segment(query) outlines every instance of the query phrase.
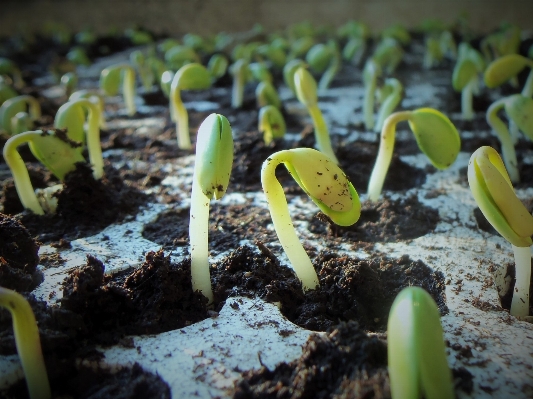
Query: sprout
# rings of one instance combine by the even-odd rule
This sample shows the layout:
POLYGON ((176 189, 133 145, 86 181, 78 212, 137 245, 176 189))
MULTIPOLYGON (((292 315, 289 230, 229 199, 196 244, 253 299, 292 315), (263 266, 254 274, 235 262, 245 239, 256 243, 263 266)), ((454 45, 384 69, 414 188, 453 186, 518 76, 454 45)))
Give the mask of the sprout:
POLYGON ((318 149, 329 157, 337 164, 339 163, 334 153, 332 148, 328 129, 318 105, 317 88, 316 82, 310 73, 305 68, 301 67, 294 73, 294 81, 298 100, 304 105, 305 105, 313 121, 316 143, 318 149))
POLYGON ((272 105, 281 110, 281 101, 277 92, 275 88, 272 83, 265 81, 261 81, 258 85, 255 92, 258 106, 263 107, 268 105, 272 105))
POLYGON ((130 53, 130 61, 135 67, 140 78, 143 87, 145 91, 149 91, 154 84, 155 80, 155 76, 153 71, 151 67, 148 63, 142 51, 138 50, 135 50, 130 53))
POLYGON ((309 258, 297 236, 289 214, 288 206, 282 186, 278 181, 275 174, 276 167, 283 163, 293 178, 319 208, 324 213, 335 223, 341 226, 350 226, 359 220, 361 206, 357 192, 334 160, 320 152, 309 148, 298 148, 296 149, 279 151, 268 158, 263 164, 261 172, 261 180, 275 229, 281 244, 296 274, 302 283, 304 291, 317 288, 319 281, 317 275, 309 258))
POLYGON ((390 37, 386 37, 380 42, 374 51, 372 58, 382 69, 388 76, 393 73, 402 60, 404 51, 398 42, 394 39, 390 37))
MULTIPOLYGON (((80 150, 81 144, 70 141, 65 135, 59 135, 54 133, 39 131, 29 131, 12 136, 5 144, 3 150, 3 156, 12 173, 16 190, 23 207, 30 210, 37 215, 44 215, 45 211, 44 208, 53 213, 58 202, 50 203, 40 203, 34 190, 29 177, 28 171, 16 147, 28 142, 31 151, 55 176, 62 180, 67 173, 74 170, 76 162, 85 162, 80 150)), ((46 194, 41 200, 46 200, 46 194)), ((57 187, 51 189, 56 191, 57 187)))
POLYGON ((446 169, 454 162, 460 150, 460 136, 452 122, 443 114, 436 110, 429 108, 422 108, 412 111, 403 111, 394 113, 385 119, 381 133, 381 139, 377 159, 371 175, 368 187, 368 198, 372 201, 377 201, 381 193, 384 182, 392 157, 395 142, 396 124, 402 121, 407 121, 416 139, 419 148, 428 158, 431 163, 438 169, 446 169))
POLYGON ((533 97, 533 60, 527 58, 518 54, 510 54, 498 58, 488 65, 484 73, 484 80, 487 87, 494 88, 499 86, 515 76, 526 67, 532 68, 522 90, 521 94, 526 97, 533 97))
POLYGON ((366 39, 370 36, 370 28, 365 24, 361 22, 354 21, 350 21, 345 24, 337 29, 337 36, 342 39, 347 38, 353 38, 357 37, 361 38, 366 39))
POLYGON ((365 90, 363 105, 363 111, 365 126, 366 130, 372 130, 374 126, 374 103, 378 77, 381 75, 381 68, 378 63, 371 59, 366 62, 363 72, 363 79, 365 90))
POLYGON ((485 146, 475 151, 471 156, 468 167, 468 181, 475 200, 481 211, 492 226, 507 240, 511 243, 514 250, 516 279, 510 314, 516 316, 529 316, 529 288, 531 272, 531 256, 530 247, 533 243, 531 236, 533 235, 533 217, 515 194, 513 187, 502 160, 496 150, 491 147, 485 146))
POLYGON ((118 93, 121 79, 124 86, 122 88, 123 96, 129 115, 132 116, 136 113, 136 108, 134 100, 135 98, 135 71, 130 65, 124 64, 115 64, 102 70, 100 77, 100 87, 106 95, 113 96, 118 93))
POLYGON ((292 92, 296 95, 296 90, 294 80, 294 74, 300 67, 307 68, 307 64, 303 60, 299 59, 293 59, 286 64, 283 69, 283 76, 285 84, 289 87, 292 92))
POLYGON ((399 42, 404 45, 409 44, 411 40, 411 36, 407 30, 403 25, 399 24, 395 24, 383 30, 381 35, 383 39, 391 38, 399 42))
POLYGON ((227 71, 229 63, 228 58, 222 54, 218 53, 212 55, 208 61, 207 68, 211 75, 213 80, 214 81, 219 79, 225 75, 227 71))
POLYGON ((19 128, 21 119, 26 117, 21 115, 17 116, 20 112, 29 115, 30 122, 29 125, 41 117, 41 106, 37 99, 29 95, 20 95, 6 100, 0 107, 0 130, 5 131, 9 136, 23 132, 19 128))
POLYGON ((504 162, 510 176, 511 182, 518 183, 520 179, 517 159, 512 137, 505 123, 498 117, 498 113, 501 109, 505 109, 508 118, 515 127, 523 132, 533 141, 533 120, 530 115, 533 115, 533 99, 524 96, 520 94, 516 94, 496 101, 488 108, 486 116, 487 121, 491 127, 495 130, 501 143, 504 162))
POLYGON ((0 75, 6 75, 12 79, 14 88, 20 89, 25 86, 20 70, 12 60, 3 57, 0 57, 0 75))
POLYGON ((387 328, 388 365, 391 393, 392 398, 417 398, 424 397, 429 399, 442 398, 455 399, 452 375, 446 359, 445 345, 438 307, 433 299, 423 288, 412 286, 403 289, 396 297, 390 311, 387 328))
POLYGON ((472 120, 474 116, 473 103, 472 105, 474 91, 475 93, 478 89, 478 74, 483 72, 484 66, 483 58, 479 52, 466 43, 461 43, 459 50, 459 56, 453 71, 452 79, 452 83, 454 90, 461 93, 462 118, 465 120, 472 120))
POLYGON ((0 106, 7 100, 14 97, 18 96, 18 94, 10 85, 6 83, 0 77, 0 106))
POLYGON ((443 60, 444 56, 442 49, 441 44, 438 38, 434 36, 430 36, 425 39, 425 50, 424 54, 423 65, 425 69, 430 69, 439 64, 443 60))
POLYGON ((327 89, 340 68, 341 58, 335 41, 331 41, 326 44, 316 44, 309 50, 306 56, 306 61, 312 70, 318 73, 323 73, 318 84, 318 89, 321 90, 327 89))
POLYGON ((151 43, 153 40, 151 34, 145 31, 140 30, 136 28, 129 28, 131 29, 126 29, 124 33, 127 38, 129 38, 132 44, 137 46, 141 45, 145 45, 151 43))
POLYGON ((311 49, 315 43, 314 39, 310 36, 304 36, 292 41, 289 53, 287 57, 288 62, 295 59, 302 57, 311 49))
POLYGON ((264 44, 258 47, 256 50, 257 55, 264 57, 275 67, 279 69, 283 68, 287 61, 286 48, 286 43, 280 38, 272 41, 268 44, 264 44))
POLYGON ((251 72, 249 66, 249 62, 242 58, 236 61, 230 68, 230 72, 233 76, 232 97, 232 108, 238 108, 242 107, 244 92, 244 88, 246 83, 250 80, 251 76, 251 72))
POLYGON ((179 149, 191 149, 192 147, 190 139, 188 117, 187 111, 181 99, 181 90, 197 90, 206 89, 211 86, 211 77, 208 70, 202 65, 197 63, 193 63, 182 66, 173 77, 170 90, 170 108, 172 120, 176 122, 177 141, 179 149))
POLYGON ((343 59, 349 62, 354 65, 359 65, 362 59, 367 47, 367 41, 365 37, 361 37, 357 36, 358 37, 353 37, 348 40, 343 49, 342 54, 343 59))
POLYGON ((378 114, 377 121, 375 127, 375 132, 380 132, 382 128, 384 120, 391 114, 401 101, 402 97, 403 90, 403 86, 400 81, 394 78, 387 78, 384 85, 380 90, 380 101, 381 105, 378 114))
POLYGON ((208 233, 209 203, 212 198, 219 199, 223 197, 228 187, 233 160, 233 142, 231 126, 224 116, 217 114, 210 114, 199 127, 192 187, 189 230, 191 250, 191 266, 192 286, 194 291, 198 290, 208 298, 208 304, 212 303, 214 298, 211 287, 208 257, 208 233))
POLYGON ((98 91, 94 90, 78 90, 71 94, 68 101, 74 101, 80 99, 87 99, 98 105, 100 113, 100 118, 99 125, 101 129, 106 129, 107 125, 104 116, 104 108, 105 104, 102 95, 98 91))
POLYGON ((259 82, 268 82, 273 83, 273 76, 264 62, 255 62, 248 65, 251 75, 253 79, 259 82))
POLYGON ((457 47, 454 39, 452 33, 448 30, 444 30, 440 35, 439 41, 441 49, 442 54, 447 56, 452 59, 455 59, 457 56, 457 47))
POLYGON ((39 332, 33 311, 27 300, 21 295, 13 291, 0 286, 0 307, 4 307, 11 313, 15 340, 17 350, 25 376, 30 398, 33 399, 48 399, 52 396, 46 369, 42 353, 39 332))
POLYGON ((60 83, 63 88, 64 88, 66 97, 69 97, 76 88, 77 88, 78 84, 78 77, 76 73, 74 72, 66 72, 61 78, 60 83))
POLYGON ((87 66, 91 65, 91 62, 86 53, 84 49, 81 47, 76 46, 76 47, 71 48, 70 50, 66 55, 67 60, 77 65, 80 65, 87 66))
POLYGON ((281 113, 278 108, 273 105, 266 105, 261 108, 259 114, 258 130, 263 133, 263 137, 265 145, 269 145, 273 140, 284 137, 286 130, 286 126, 285 121, 281 113))

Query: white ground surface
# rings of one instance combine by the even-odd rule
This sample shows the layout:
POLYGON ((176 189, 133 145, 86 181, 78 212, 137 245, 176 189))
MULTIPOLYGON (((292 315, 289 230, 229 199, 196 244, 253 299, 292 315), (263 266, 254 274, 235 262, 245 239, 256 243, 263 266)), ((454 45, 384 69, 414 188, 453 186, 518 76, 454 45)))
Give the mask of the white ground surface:
MULTIPOLYGON (((470 304, 476 296, 500 309, 494 275, 487 269, 491 262, 504 268, 513 256, 510 244, 502 238, 477 230, 473 212, 475 204, 468 188, 458 184, 458 170, 467 165, 470 154, 461 153, 456 162, 449 170, 431 174, 422 187, 412 190, 424 204, 438 209, 441 220, 434 232, 409 242, 378 244, 375 249, 394 257, 408 253, 412 259, 420 259, 434 269, 443 272, 446 278, 446 295, 449 313, 441 318, 445 336, 451 345, 447 350, 450 367, 464 367, 474 375, 474 390, 471 397, 458 390, 458 397, 485 398, 533 398, 533 325, 516 319, 503 310, 482 311, 470 304), (460 351, 470 347, 472 357, 461 356, 460 351)), ((133 337, 135 348, 115 347, 103 349, 106 358, 100 364, 113 369, 138 362, 146 369, 160 375, 170 386, 174 398, 197 397, 229 397, 240 370, 260 367, 260 360, 270 368, 282 361, 290 361, 301 355, 301 346, 311 333, 287 321, 274 305, 257 300, 230 298, 219 315, 182 329, 152 336, 133 337), (280 330, 291 330, 293 334, 282 336, 280 330), (237 310, 228 305, 234 302, 240 303, 237 310)), ((85 254, 90 253, 102 260, 109 272, 142 265, 146 251, 159 249, 158 245, 141 237, 142 226, 172 205, 155 204, 130 221, 109 227, 97 235, 72 242, 72 249, 57 250, 48 246, 41 247, 41 254, 59 252, 66 263, 60 267, 44 269, 45 281, 36 291, 36 296, 53 303, 61 298, 61 283, 67 271, 85 264, 85 254), (50 291, 58 293, 50 300, 50 291), (104 234, 110 239, 101 241, 104 234)), ((348 134, 347 124, 361 122, 362 116, 355 111, 363 94, 362 88, 358 86, 328 90, 327 97, 337 96, 337 100, 319 103, 330 124, 333 134, 348 134)), ((410 109, 423 106, 439 107, 438 89, 426 82, 421 81, 408 87, 401 107, 410 109)), ((190 183, 194 158, 190 156, 169 164, 164 170, 169 174, 162 184, 178 189, 178 182, 190 183)), ((23 376, 16 356, 0 357, 0 390, 23 376)), ((156 117, 133 126, 141 134, 155 134, 163 122, 156 117)), ((301 212, 315 212, 312 202, 303 196, 290 202, 292 215, 301 212)), ((305 111, 282 90, 288 108, 307 118, 305 111)), ((423 168, 429 163, 422 155, 403 157, 408 162, 423 168)), ((109 127, 130 124, 128 120, 108 114, 109 127)), ((415 140, 405 127, 399 125, 398 140, 415 140)), ((533 188, 517 191, 520 198, 533 198, 533 188)), ((378 140, 374 133, 354 135, 353 139, 378 140)), ((278 242, 267 243, 285 263, 278 242)), ((262 193, 253 194, 258 206, 266 206, 262 193)), ((223 199, 224 203, 242 200, 236 194, 223 199)), ((304 237, 306 226, 296 224, 304 237)), ((328 242, 316 242, 317 247, 323 247, 328 242)), ((188 193, 182 193, 185 207, 188 193)), ((177 259, 184 254, 177 252, 172 254, 177 259)), ((343 252, 348 248, 330 248, 343 252)), ((359 252, 356 256, 369 256, 359 252)), ((360 193, 367 188, 357 188, 360 193)))

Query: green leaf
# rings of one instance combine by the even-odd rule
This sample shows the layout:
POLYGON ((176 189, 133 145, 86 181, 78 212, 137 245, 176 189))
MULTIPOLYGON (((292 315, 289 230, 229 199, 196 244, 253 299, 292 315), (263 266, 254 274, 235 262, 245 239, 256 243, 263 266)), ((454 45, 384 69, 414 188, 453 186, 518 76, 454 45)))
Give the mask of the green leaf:
POLYGON ((191 63, 180 68, 173 78, 172 85, 173 86, 180 90, 200 90, 209 88, 211 85, 211 77, 207 68, 200 64, 196 63, 191 63))
POLYGON ((317 89, 317 84, 315 80, 311 74, 303 67, 299 67, 294 74, 294 79, 296 94, 299 101, 307 107, 309 107, 317 104, 318 100, 317 89))
POLYGON ((112 66, 102 70, 100 77, 100 88, 104 91, 106 95, 113 96, 117 94, 120 88, 121 76, 122 68, 118 66, 112 66))
POLYGON ((460 150, 461 143, 459 133, 453 124, 445 115, 438 111, 430 108, 423 108, 412 111, 408 121, 410 126, 415 136, 418 145, 421 150, 429 159, 434 166, 439 169, 447 169, 455 160, 460 150))
POLYGON ((460 58, 457 63, 453 71, 452 80, 452 84, 455 91, 462 91, 471 81, 471 80, 475 78, 478 72, 478 69, 476 65, 471 59, 467 58, 460 58))
POLYGON ((520 94, 509 96, 505 101, 505 109, 510 119, 514 121, 520 130, 532 140, 533 140, 533 99, 524 96, 520 94))
POLYGON ((492 88, 498 87, 516 75, 524 68, 529 65, 531 67, 533 63, 532 61, 518 54, 509 54, 495 60, 490 64, 489 64, 484 73, 484 80, 487 87, 492 88))

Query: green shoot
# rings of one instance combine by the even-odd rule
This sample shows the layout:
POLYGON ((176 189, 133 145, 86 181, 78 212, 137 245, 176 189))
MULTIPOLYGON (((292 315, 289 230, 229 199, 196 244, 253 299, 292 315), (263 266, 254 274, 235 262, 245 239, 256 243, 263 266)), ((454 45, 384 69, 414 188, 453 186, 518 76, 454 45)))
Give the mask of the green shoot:
POLYGON ((401 46, 396 40, 391 37, 384 37, 381 41, 377 46, 373 53, 372 58, 382 69, 385 74, 390 75, 393 73, 401 62, 404 54, 404 51, 401 46))
POLYGON ((255 81, 262 82, 268 82, 273 83, 273 77, 267 66, 264 62, 255 62, 248 65, 251 75, 255 81))
POLYGON ((381 35, 383 39, 391 38, 397 41, 403 45, 407 45, 411 42, 411 37, 408 31, 403 25, 399 24, 394 25, 390 26, 382 31, 381 35))
POLYGON ((294 74, 294 82, 298 100, 306 107, 313 121, 316 144, 318 149, 329 157, 337 164, 339 163, 334 153, 332 148, 328 129, 322 114, 318 106, 317 84, 311 74, 304 68, 300 66, 294 74))
POLYGON ((149 91, 155 82, 155 76, 153 71, 151 67, 148 63, 146 58, 142 51, 138 50, 135 50, 130 53, 130 61, 136 69, 141 81, 143 87, 145 91, 149 91))
POLYGON ((7 100, 14 97, 18 96, 18 94, 9 84, 5 83, 1 77, 0 78, 0 106, 7 100))
POLYGON ((232 97, 232 108, 241 108, 243 103, 244 91, 245 84, 251 79, 251 72, 249 66, 249 62, 242 58, 236 61, 230 68, 230 72, 233 76, 232 97))
POLYGON ((293 59, 286 64, 283 69, 283 76, 285 84, 289 87, 292 92, 296 95, 296 90, 294 80, 294 74, 300 67, 307 68, 307 64, 303 60, 299 59, 293 59))
MULTIPOLYGON (((160 87, 164 95, 168 98, 170 98, 171 87, 172 81, 175 75, 172 71, 168 70, 163 72, 160 78, 160 87)), ((174 120, 174 117, 172 113, 171 114, 172 120, 174 120)))
POLYGON ((208 233, 209 203, 212 198, 219 199, 223 197, 228 187, 233 161, 233 140, 231 127, 228 121, 224 116, 217 114, 210 114, 199 127, 196 151, 196 157, 193 177, 190 212, 190 221, 189 230, 191 250, 191 266, 192 286, 194 291, 198 290, 208 298, 208 305, 214 301, 210 279, 208 256, 208 233))
POLYGON ((222 54, 218 53, 212 55, 208 61, 207 68, 210 73, 212 77, 213 81, 215 81, 219 79, 225 75, 227 71, 229 63, 228 58, 222 54))
POLYGON ((278 108, 273 105, 266 105, 261 108, 259 114, 258 130, 263 133, 263 137, 265 145, 269 145, 272 141, 281 138, 283 138, 286 132, 286 126, 285 121, 281 113, 278 108))
POLYGON ((260 108, 268 105, 272 105, 279 109, 281 109, 282 104, 278 94, 274 86, 270 82, 266 81, 262 81, 257 85, 255 93, 256 95, 257 104, 260 108))
POLYGON ((363 111, 365 127, 368 131, 374 129, 374 110, 375 94, 377 87, 377 82, 382 70, 378 63, 371 59, 366 62, 363 72, 363 81, 365 89, 363 104, 363 111))
POLYGON ((379 96, 381 105, 378 113, 377 120, 375 127, 375 132, 380 132, 383 126, 384 121, 394 110, 398 106, 401 101, 403 92, 403 86, 400 81, 394 78, 387 78, 384 85, 379 91, 379 96))
POLYGON ((80 65, 87 66, 91 65, 91 62, 86 53, 84 49, 81 47, 76 46, 69 50, 69 51, 66 55, 67 60, 77 65, 80 65))
POLYGON ((325 214, 335 223, 342 226, 349 226, 353 224, 359 219, 361 206, 357 192, 333 159, 316 150, 308 148, 298 148, 296 149, 279 151, 268 158, 263 164, 261 174, 261 180, 275 229, 281 244, 297 276, 301 280, 304 291, 315 289, 319 286, 318 277, 309 258, 297 236, 289 214, 288 206, 283 189, 275 174, 276 167, 283 163, 291 175, 300 186, 319 208, 325 214))
POLYGON ((323 74, 318 84, 318 89, 323 90, 327 89, 340 68, 341 58, 336 42, 331 41, 326 44, 316 44, 309 50, 306 56, 306 62, 314 72, 323 74))
POLYGON ((454 90, 461 93, 462 119, 468 121, 473 120, 474 116, 473 103, 473 95, 478 89, 478 75, 484 71, 484 62, 481 54, 466 43, 461 43, 459 47, 459 54, 452 76, 452 83, 454 90))
POLYGON ((428 36, 425 40, 425 49, 423 63, 423 67, 426 69, 430 69, 439 64, 443 60, 444 56, 442 49, 441 44, 439 40, 436 36, 428 36))
POLYGON ((16 116, 20 113, 24 113, 28 115, 31 122, 27 125, 32 125, 34 121, 38 120, 41 116, 41 106, 37 99, 29 95, 23 95, 19 96, 13 97, 5 101, 0 107, 0 129, 10 135, 21 133, 19 125, 20 120, 25 117, 20 115, 16 116))
POLYGON ((135 71, 130 65, 124 64, 115 64, 102 70, 100 77, 100 87, 106 95, 113 96, 118 93, 121 79, 123 84, 122 91, 127 110, 129 115, 132 116, 136 113, 135 98, 135 71))
POLYGON ((292 41, 290 45, 290 49, 287 57, 288 63, 292 60, 297 59, 306 55, 311 48, 315 44, 315 40, 310 36, 304 36, 292 41))
POLYGON ((468 167, 468 179, 471 191, 476 202, 482 212, 491 225, 507 240, 512 244, 515 260, 516 281, 510 311, 511 315, 522 317, 529 315, 529 289, 531 273, 531 255, 530 248, 533 243, 531 236, 533 235, 533 217, 515 194, 512 184, 503 162, 496 150, 491 147, 485 146, 475 151, 472 155, 468 167))
POLYGON ((436 110, 429 108, 422 108, 412 111, 403 111, 394 113, 385 119, 381 133, 381 139, 377 159, 370 178, 368 189, 368 200, 377 201, 380 195, 392 157, 395 142, 396 126, 400 121, 407 121, 416 139, 419 148, 437 169, 446 169, 454 162, 460 150, 460 136, 452 122, 443 114, 436 110))
POLYGON ((9 76, 12 79, 13 85, 16 89, 22 89, 25 85, 20 70, 13 61, 7 58, 0 57, 0 76, 3 75, 9 76))
POLYGON ((60 85, 64 88, 66 98, 67 97, 68 97, 74 92, 78 85, 78 77, 76 73, 74 72, 67 72, 61 77, 60 81, 60 85))
POLYGON ((455 398, 452 375, 446 359, 446 347, 443 334, 438 307, 432 297, 421 287, 411 286, 403 289, 396 297, 390 311, 387 328, 388 360, 391 394, 392 398, 404 398, 451 399, 455 398))
POLYGON ((211 76, 209 72, 203 65, 196 63, 192 63, 183 65, 173 77, 170 90, 170 107, 172 120, 176 122, 177 142, 179 148, 188 150, 192 148, 189 131, 188 113, 181 99, 181 90, 200 90, 209 88, 211 85, 211 76))
POLYGON ((15 340, 18 354, 20 358, 26 381, 29 393, 30 399, 47 399, 51 398, 51 392, 46 367, 43 358, 37 323, 33 312, 27 300, 21 295, 14 291, 0 287, 0 307, 4 307, 11 313, 15 340))
POLYGON ((104 110, 105 104, 103 96, 96 90, 87 90, 78 90, 72 93, 69 98, 69 101, 74 101, 80 99, 87 99, 97 104, 100 112, 100 118, 99 125, 101 129, 106 129, 107 126, 104 115, 104 110))
POLYGON ((487 87, 492 88, 498 87, 515 76, 526 67, 532 68, 525 83, 521 93, 525 97, 533 97, 533 60, 517 54, 510 54, 498 58, 488 65, 484 74, 484 80, 487 87))
POLYGON ((366 38, 357 36, 358 37, 353 37, 348 40, 344 47, 342 51, 342 55, 343 59, 347 61, 356 66, 360 64, 367 47, 367 42, 366 38))

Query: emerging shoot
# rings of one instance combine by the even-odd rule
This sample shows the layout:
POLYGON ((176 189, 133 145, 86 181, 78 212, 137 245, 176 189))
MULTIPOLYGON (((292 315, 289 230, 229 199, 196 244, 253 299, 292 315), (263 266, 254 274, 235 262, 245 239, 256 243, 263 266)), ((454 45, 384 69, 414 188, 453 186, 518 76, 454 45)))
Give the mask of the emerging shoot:
POLYGON ((265 145, 269 145, 272 141, 281 138, 283 138, 286 132, 286 124, 282 114, 281 113, 278 108, 272 105, 266 105, 260 109, 259 114, 258 130, 263 133, 263 137, 265 145))
POLYGON ((297 276, 301 280, 304 291, 314 289, 319 285, 318 277, 309 258, 297 236, 289 214, 288 206, 282 186, 278 181, 275 174, 276 167, 283 163, 291 175, 299 185, 320 209, 324 213, 335 223, 341 226, 350 226, 359 220, 361 206, 357 192, 342 171, 331 158, 316 150, 308 148, 298 148, 276 152, 263 163, 261 174, 261 180, 275 229, 281 244, 297 276))
POLYGON ((403 90, 403 86, 400 81, 394 78, 387 78, 384 85, 379 91, 379 98, 381 105, 378 113, 377 120, 375 127, 375 132, 380 132, 382 128, 385 119, 391 114, 401 101, 402 97, 403 90))
POLYGON ((366 130, 372 130, 374 127, 374 110, 375 94, 377 87, 377 82, 378 78, 381 74, 381 68, 378 63, 371 59, 366 62, 363 72, 363 79, 365 90, 363 105, 363 111, 365 126, 366 130))
POLYGON ((129 115, 131 116, 136 113, 135 98, 135 72, 132 66, 125 64, 116 64, 103 69, 100 76, 100 87, 106 95, 113 96, 117 94, 118 92, 121 80, 122 80, 122 91, 125 104, 129 115))
POLYGON ((452 83, 454 90, 461 93, 462 119, 469 121, 474 118, 473 101, 473 96, 479 89, 478 75, 484 71, 484 62, 483 58, 479 52, 466 43, 462 43, 459 47, 459 56, 453 71, 452 79, 452 83))
POLYGON ((237 60, 234 64, 230 66, 230 72, 233 76, 232 97, 232 108, 241 108, 243 103, 244 91, 245 84, 251 79, 251 72, 249 66, 249 62, 242 58, 237 60))
POLYGON ((526 97, 533 97, 533 60, 518 54, 510 54, 498 58, 488 65, 484 73, 484 80, 487 87, 492 88, 498 87, 515 76, 526 67, 532 68, 522 90, 522 95, 526 97))
POLYGON ((25 125, 32 125, 34 121, 35 121, 41 117, 41 106, 37 99, 29 95, 22 95, 20 96, 13 97, 5 101, 0 107, 0 129, 10 135, 18 134, 26 130, 19 130, 23 126, 18 122, 25 117, 18 114, 22 113, 28 115, 31 123, 25 125))

